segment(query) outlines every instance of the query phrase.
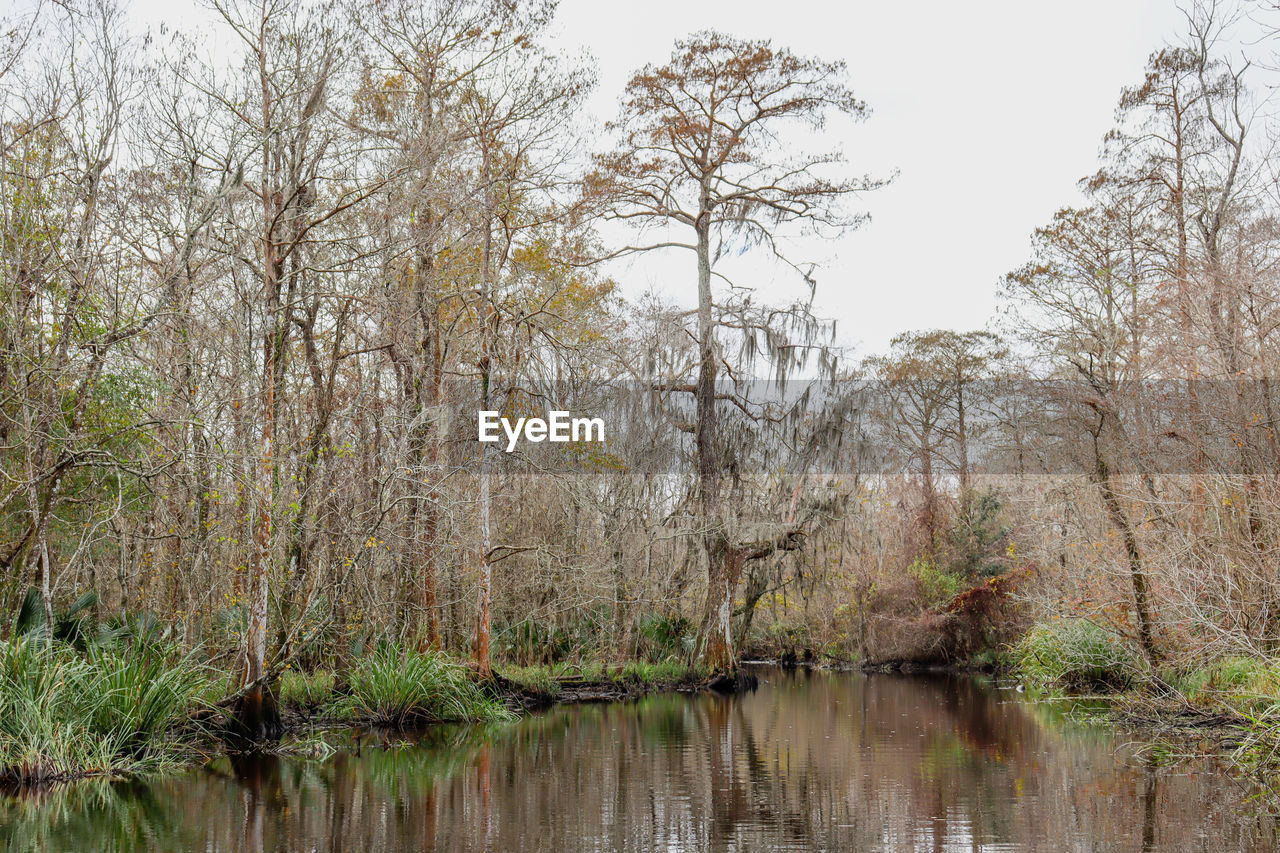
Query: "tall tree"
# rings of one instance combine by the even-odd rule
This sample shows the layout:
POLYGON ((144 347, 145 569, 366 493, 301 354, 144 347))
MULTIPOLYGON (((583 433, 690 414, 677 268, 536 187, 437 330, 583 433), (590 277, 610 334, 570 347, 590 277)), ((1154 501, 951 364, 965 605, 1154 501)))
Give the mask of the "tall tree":
POLYGON ((1095 207, 1059 211, 1052 224, 1036 231, 1035 260, 1005 278, 1006 291, 1023 306, 1019 315, 1025 334, 1051 356, 1063 383, 1058 401, 1086 445, 1086 469, 1100 496, 1109 519, 1122 541, 1132 592, 1138 644, 1151 662, 1158 660, 1150 579, 1134 521, 1125 505, 1118 477, 1129 458, 1130 441, 1124 415, 1132 410, 1132 393, 1141 389, 1143 363, 1134 341, 1142 326, 1142 316, 1149 311, 1154 282, 1145 263, 1133 264, 1132 246, 1144 244, 1144 233, 1125 212, 1124 206, 1101 195, 1095 207))
MULTIPOLYGON (((567 64, 538 45, 534 39, 547 22, 537 6, 527 19, 516 18, 509 29, 492 33, 512 48, 498 52, 493 61, 469 81, 460 101, 460 124, 466 140, 466 155, 475 188, 471 225, 478 256, 473 275, 475 285, 467 306, 478 336, 475 364, 481 410, 489 410, 513 392, 513 364, 505 364, 499 338, 504 324, 516 330, 522 325, 518 318, 506 316, 499 298, 500 280, 519 277, 518 251, 540 232, 566 219, 565 197, 573 115, 595 79, 584 66, 567 64)), ((478 468, 479 558, 480 578, 477 601, 474 659, 481 678, 491 675, 492 577, 496 548, 492 540, 492 447, 481 441, 478 468)))
MULTIPOLYGON (((804 130, 820 130, 833 114, 861 121, 869 111, 846 85, 844 64, 801 57, 763 41, 742 40, 707 30, 677 42, 670 60, 663 66, 646 66, 627 83, 620 117, 610 126, 620 138, 614 151, 599 155, 586 183, 588 195, 605 205, 608 217, 643 227, 685 229, 686 236, 627 246, 618 254, 671 248, 692 252, 696 266, 696 305, 697 376, 689 391, 694 396, 698 518, 707 571, 707 590, 700 623, 699 646, 703 660, 717 669, 735 666, 730 624, 735 587, 745 561, 797 546, 802 531, 789 523, 764 540, 738 541, 727 528, 722 513, 722 450, 718 409, 727 394, 718 382, 722 353, 717 334, 738 325, 712 287, 724 248, 735 238, 770 251, 812 285, 811 270, 790 264, 777 237, 790 225, 831 233, 856 225, 862 217, 847 215, 842 204, 849 196, 878 187, 882 181, 840 176, 838 152, 798 153, 792 143, 800 141, 804 130)), ((780 377, 805 358, 810 339, 796 345, 774 327, 766 337, 780 377)))
POLYGON ((414 474, 402 479, 409 502, 405 537, 409 544, 402 559, 417 578, 406 586, 418 594, 412 604, 426 624, 413 627, 421 646, 442 645, 437 592, 441 495, 435 484, 441 479, 441 407, 462 331, 455 321, 468 294, 457 282, 465 276, 458 259, 476 235, 471 214, 484 199, 481 176, 468 168, 478 129, 468 124, 464 104, 493 77, 495 69, 519 75, 533 55, 532 43, 548 22, 554 5, 548 1, 493 3, 474 0, 433 0, 423 3, 400 0, 371 6, 352 2, 348 7, 366 41, 366 66, 354 124, 371 144, 389 146, 391 160, 398 165, 399 179, 386 195, 380 239, 390 273, 400 284, 388 293, 383 340, 402 394, 399 439, 405 445, 406 469, 414 474))

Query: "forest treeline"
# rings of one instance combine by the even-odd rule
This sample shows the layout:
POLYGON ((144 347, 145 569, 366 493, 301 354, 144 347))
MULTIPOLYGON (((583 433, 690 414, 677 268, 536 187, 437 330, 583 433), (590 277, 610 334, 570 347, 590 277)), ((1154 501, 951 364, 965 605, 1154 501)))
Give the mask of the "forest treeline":
POLYGON ((1264 68, 1241 57, 1231 34, 1257 23, 1216 4, 1189 9, 1186 37, 1154 51, 1143 78, 1124 90, 1083 199, 1035 232, 1028 262, 1001 281, 1003 313, 989 329, 905 331, 880 355, 848 353, 807 300, 775 305, 727 270, 743 253, 801 290, 832 285, 792 250, 800 233, 832 237, 863 224, 888 176, 867 176, 837 153, 848 135, 877 132, 842 65, 717 32, 694 33, 632 76, 608 125, 584 118, 592 66, 546 46, 554 2, 209 2, 207 26, 146 35, 110 0, 34 4, 11 14, 0 50, 0 636, 152 628, 236 676, 236 702, 251 721, 285 668, 342 668, 387 643, 471 659, 477 668, 579 660, 691 660, 728 668, 745 652, 805 653, 861 662, 959 661, 996 653, 1036 623, 1069 624, 1103 646, 1135 650, 1135 667, 1194 667, 1232 656, 1268 657, 1280 646, 1280 455, 1271 378, 1280 364, 1280 200, 1264 68), (563 410, 606 419, 605 441, 507 452, 475 440, 479 409, 521 416, 563 410), (677 301, 623 297, 615 260, 661 252, 685 265, 677 301))

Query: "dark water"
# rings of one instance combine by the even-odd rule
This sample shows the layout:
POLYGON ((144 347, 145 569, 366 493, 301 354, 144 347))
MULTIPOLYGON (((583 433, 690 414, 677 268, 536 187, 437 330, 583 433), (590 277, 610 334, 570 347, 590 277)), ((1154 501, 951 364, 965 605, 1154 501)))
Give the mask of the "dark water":
POLYGON ((369 739, 326 760, 263 758, 219 761, 200 770, 143 783, 90 783, 60 789, 38 800, 0 801, 0 846, 15 850, 393 851, 753 851, 757 850, 1010 851, 1103 850, 1216 851, 1277 850, 1277 828, 1245 792, 1208 759, 1170 765, 1128 737, 1062 719, 1061 711, 972 679, 765 671, 759 691, 738 698, 658 696, 634 704, 559 708, 500 728, 448 727, 426 732, 412 745, 382 747, 369 739))

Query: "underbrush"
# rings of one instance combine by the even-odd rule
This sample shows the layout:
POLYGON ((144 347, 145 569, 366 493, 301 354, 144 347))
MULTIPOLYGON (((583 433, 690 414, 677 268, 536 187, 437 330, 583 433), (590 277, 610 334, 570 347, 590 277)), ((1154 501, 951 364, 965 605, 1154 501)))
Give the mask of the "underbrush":
POLYGON ((92 645, 83 651, 40 635, 24 635, 0 644, 0 783, 30 784, 80 776, 114 774, 157 768, 173 761, 192 744, 191 733, 178 731, 201 701, 208 679, 208 671, 194 660, 157 645, 141 643, 124 645, 92 645))
POLYGON ((1077 692, 1124 690, 1132 685, 1143 671, 1139 657, 1127 643, 1097 624, 1084 619, 1065 619, 1036 625, 1014 644, 1011 653, 1017 669, 1024 678, 1039 685, 1077 692))
POLYGON ((500 721, 512 719, 514 715, 497 700, 487 695, 471 678, 470 671, 464 666, 452 662, 439 653, 412 651, 388 644, 357 660, 345 675, 346 689, 342 694, 334 696, 325 706, 326 713, 337 718, 366 720, 386 725, 449 721, 500 721))

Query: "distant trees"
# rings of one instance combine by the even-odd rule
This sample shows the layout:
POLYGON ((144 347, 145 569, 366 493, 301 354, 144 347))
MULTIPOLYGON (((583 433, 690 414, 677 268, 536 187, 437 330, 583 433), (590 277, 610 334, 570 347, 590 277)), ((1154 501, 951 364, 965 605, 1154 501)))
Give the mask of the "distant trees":
POLYGON ((1000 337, 985 331, 958 332, 944 330, 901 333, 891 340, 889 354, 868 358, 863 366, 878 380, 881 426, 892 444, 902 449, 907 466, 918 474, 922 499, 919 522, 922 535, 920 550, 928 558, 935 556, 944 517, 939 502, 938 464, 943 461, 956 477, 962 518, 968 519, 973 499, 970 483, 972 475, 971 441, 983 432, 988 419, 974 415, 992 395, 998 362, 1003 352, 1000 337))

